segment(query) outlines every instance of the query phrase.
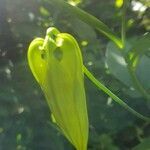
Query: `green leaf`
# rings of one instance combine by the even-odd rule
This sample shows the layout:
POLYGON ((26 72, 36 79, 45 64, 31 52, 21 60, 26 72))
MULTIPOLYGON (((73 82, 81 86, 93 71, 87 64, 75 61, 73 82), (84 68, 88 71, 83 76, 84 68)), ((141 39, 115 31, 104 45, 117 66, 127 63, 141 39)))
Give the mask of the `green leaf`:
POLYGON ((137 71, 137 76, 142 84, 145 88, 150 89, 150 58, 144 55, 143 54, 142 59, 141 57, 136 73, 137 71))
POLYGON ((73 30, 75 34, 77 34, 78 37, 83 40, 90 41, 95 41, 97 37, 96 34, 96 33, 93 28, 81 20, 77 18, 71 18, 73 17, 69 18, 69 21, 71 25, 71 29, 73 30))
MULTIPOLYGON (((111 42, 107 45, 106 58, 106 62, 108 66, 110 73, 116 77, 119 80, 127 86, 131 88, 131 90, 133 86, 132 81, 130 75, 128 71, 127 65, 124 58, 122 54, 119 50, 118 47, 111 42)), ((150 61, 149 57, 143 55, 140 60, 138 65, 136 71, 137 76, 143 86, 148 89, 149 87, 150 89, 150 80, 149 75, 150 77, 150 71, 149 67, 150 65, 150 61)), ((128 51, 131 47, 129 43, 127 43, 126 49, 123 51, 128 51)), ((136 89, 132 92, 136 92, 135 94, 137 94, 136 89)))
POLYGON ((123 47, 121 40, 121 39, 116 36, 115 33, 113 33, 107 25, 106 25, 101 21, 95 17, 79 8, 71 5, 66 2, 62 0, 52 0, 48 2, 52 3, 50 4, 55 6, 59 7, 57 8, 64 11, 69 14, 70 13, 71 13, 92 27, 96 29, 110 39, 115 43, 121 48, 123 47))
POLYGON ((111 150, 119 150, 119 148, 117 148, 113 142, 112 138, 108 135, 107 134, 103 134, 99 137, 98 141, 99 139, 100 147, 99 148, 103 147, 103 149, 105 149, 108 150, 106 149, 111 150))
MULTIPOLYGON (((131 85, 132 87, 132 82, 130 78, 129 71, 128 73, 127 65, 123 56, 121 52, 120 51, 120 50, 116 45, 111 42, 109 44, 108 42, 106 53, 106 62, 108 66, 110 73, 112 74, 118 79, 126 85, 130 87, 131 85)), ((124 50, 126 51, 128 50, 130 46, 127 46, 129 47, 124 50)))
POLYGON ((150 138, 147 138, 143 140, 142 143, 138 144, 137 146, 132 149, 133 150, 150 150, 150 138))
POLYGON ((135 53, 139 55, 143 55, 145 53, 149 51, 150 53, 150 33, 145 35, 144 36, 137 40, 136 40, 132 46, 131 50, 135 53))

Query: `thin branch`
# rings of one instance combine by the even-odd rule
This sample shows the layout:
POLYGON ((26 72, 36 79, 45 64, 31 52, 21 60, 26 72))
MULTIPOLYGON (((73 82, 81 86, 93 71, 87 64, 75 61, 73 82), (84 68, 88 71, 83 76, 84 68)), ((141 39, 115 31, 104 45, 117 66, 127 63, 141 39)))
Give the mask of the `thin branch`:
POLYGON ((121 34, 122 41, 123 47, 125 46, 126 32, 126 16, 127 4, 127 0, 125 0, 123 1, 122 14, 122 21, 121 34))
POLYGON ((137 112, 129 106, 122 100, 117 96, 113 93, 99 81, 95 78, 93 74, 84 66, 84 72, 87 77, 93 82, 98 89, 103 91, 104 92, 108 95, 116 102, 128 111, 137 117, 145 121, 150 122, 150 118, 148 117, 146 117, 141 114, 137 112))

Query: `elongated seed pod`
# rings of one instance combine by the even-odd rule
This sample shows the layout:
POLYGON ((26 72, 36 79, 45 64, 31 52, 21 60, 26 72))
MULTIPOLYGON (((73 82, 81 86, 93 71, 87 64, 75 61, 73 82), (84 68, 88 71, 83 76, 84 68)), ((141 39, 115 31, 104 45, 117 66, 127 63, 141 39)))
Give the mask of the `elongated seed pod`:
POLYGON ((69 34, 65 33, 61 33, 55 28, 49 28, 46 35, 45 39, 38 38, 32 41, 29 47, 28 52, 28 59, 29 65, 34 76, 40 85, 43 91, 46 98, 48 104, 58 126, 62 132, 71 143, 75 146, 77 150, 87 150, 88 132, 88 117, 87 112, 85 91, 84 86, 84 82, 83 65, 81 52, 79 47, 75 39, 69 34))

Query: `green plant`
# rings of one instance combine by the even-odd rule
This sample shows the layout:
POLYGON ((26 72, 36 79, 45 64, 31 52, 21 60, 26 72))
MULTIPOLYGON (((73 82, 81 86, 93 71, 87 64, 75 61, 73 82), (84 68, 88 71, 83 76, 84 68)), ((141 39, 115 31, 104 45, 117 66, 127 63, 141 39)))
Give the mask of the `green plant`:
MULTIPOLYGON (((126 68, 132 80, 132 83, 137 91, 142 94, 145 99, 150 100, 150 95, 146 89, 143 86, 136 75, 136 71, 138 67, 140 60, 140 59, 147 49, 148 46, 145 44, 147 46, 143 51, 143 47, 139 48, 143 43, 144 40, 144 42, 150 38, 149 34, 146 35, 139 40, 135 41, 135 44, 130 45, 126 39, 126 29, 125 20, 126 8, 129 2, 125 0, 122 7, 122 23, 121 38, 118 38, 104 23, 93 16, 78 8, 67 3, 62 0, 51 0, 50 3, 60 8, 62 7, 70 13, 71 13, 83 21, 99 31, 107 37, 112 41, 115 43, 109 43, 108 49, 110 52, 112 48, 113 49, 119 53, 124 60, 126 64, 126 68), (139 45, 136 43, 142 43, 139 45)), ((108 95, 115 101, 127 110, 136 116, 144 120, 145 121, 150 122, 150 118, 142 115, 130 107, 122 100, 112 92, 99 81, 95 78, 93 74, 84 66, 79 67, 84 69, 83 70, 84 74, 92 81, 97 88, 103 91, 108 95)), ((53 46, 53 42, 48 43, 47 37, 46 36, 45 40, 41 39, 38 39, 34 41, 39 46, 37 47, 31 47, 31 49, 35 50, 35 55, 37 48, 40 52, 39 48, 40 49, 39 45, 43 46, 44 51, 45 47, 51 49, 55 48, 55 46, 53 46)), ((49 73, 51 68, 55 67, 54 68, 55 75, 58 70, 57 69, 56 64, 51 64, 49 69, 49 66, 45 68, 44 69, 40 74, 39 72, 39 77, 41 78, 47 73, 47 69, 49 73)), ((83 146, 75 146, 79 144, 73 143, 70 139, 67 134, 63 131, 64 134, 77 149, 83 149, 81 150, 86 149, 84 145, 84 149, 80 148, 83 146)), ((51 91, 54 91, 48 94, 51 95, 48 97, 49 96, 46 96, 48 101, 49 101, 49 97, 54 93, 59 89, 52 87, 51 86, 51 91)), ((47 84, 47 86, 50 86, 51 82, 46 82, 53 79, 49 76, 45 78, 47 79, 44 84, 47 84)), ((34 66, 33 65, 33 69, 31 68, 36 79, 38 80, 33 70, 34 68, 38 69, 36 71, 40 70, 34 66)), ((47 57, 40 53, 37 59, 42 59, 39 57, 47 57)), ((52 110, 51 105, 50 103, 50 107, 52 111, 52 113, 58 110, 56 108, 52 110)), ((34 55, 32 54, 28 61, 34 61, 32 57, 34 55)), ((50 90, 44 90, 43 89, 44 93, 48 93, 49 91, 50 90)), ((52 37, 52 35, 48 36, 48 38, 55 37, 55 33, 52 37)), ((47 58, 49 62, 49 63, 53 59, 47 58)), ((61 57, 58 53, 58 59, 61 59, 61 57)), ((58 43, 62 41, 59 38, 58 43)), ((38 83, 42 86, 43 86, 41 82, 38 83)), ((66 51, 69 47, 65 47, 66 51)), ((84 132, 82 132, 87 134, 87 130, 84 132)), ((84 106, 83 105, 79 106, 84 108, 84 106)), ((35 63, 37 66, 38 61, 35 63)), ((61 94, 64 95, 65 91, 61 94)), ((44 67, 47 64, 43 64, 44 67)), ((67 118, 66 122, 70 118, 67 118)), ((68 129, 72 130, 72 127, 68 129)), ((57 97, 53 97, 54 99, 57 97)), ((61 120, 61 116, 59 119, 61 120)), ((56 119, 57 123, 58 119, 56 119)), ((56 80, 53 81, 57 82, 56 80)), ((59 93, 55 93, 58 94, 59 96, 59 93)), ((58 125, 60 126, 59 122, 58 125)), ((59 97, 58 100, 59 102, 59 97)))
POLYGON ((70 35, 66 33, 60 33, 57 29, 52 27, 48 29, 46 35, 45 39, 37 38, 31 42, 28 52, 28 62, 34 76, 40 85, 45 95, 48 104, 51 110, 52 114, 52 118, 53 122, 57 125, 59 129, 74 146, 79 150, 87 150, 88 130, 88 118, 87 113, 85 92, 84 88, 83 75, 83 66, 81 54, 80 49, 75 39, 70 35))

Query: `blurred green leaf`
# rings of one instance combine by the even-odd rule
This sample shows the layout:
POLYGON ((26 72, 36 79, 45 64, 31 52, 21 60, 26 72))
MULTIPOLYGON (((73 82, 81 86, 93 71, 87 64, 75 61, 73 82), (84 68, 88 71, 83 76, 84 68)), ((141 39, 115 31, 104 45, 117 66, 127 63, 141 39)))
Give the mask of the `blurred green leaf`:
POLYGON ((99 146, 101 147, 98 147, 102 150, 119 150, 114 144, 112 138, 107 134, 102 134, 99 138, 99 142, 100 142, 99 146))
MULTIPOLYGON (((132 81, 130 77, 130 75, 128 71, 127 65, 123 56, 121 52, 120 52, 118 47, 111 42, 107 45, 106 58, 106 62, 108 66, 110 73, 116 77, 119 80, 123 83, 130 88, 131 88, 131 90, 134 94, 131 96, 135 95, 136 97, 140 96, 137 91, 133 89, 133 86, 132 81)), ((150 70, 149 68, 150 64, 150 60, 148 56, 143 55, 140 60, 136 71, 138 78, 144 87, 148 89, 149 87, 150 89, 150 77, 149 79, 150 74, 150 70)), ((129 43, 127 43, 126 49, 123 51, 129 51, 129 50, 131 47, 129 43)))
POLYGON ((150 58, 144 55, 143 55, 139 61, 139 64, 137 70, 136 69, 137 75, 138 77, 143 86, 148 89, 150 88, 150 58))
POLYGON ((150 52, 150 33, 149 33, 145 35, 139 39, 134 41, 133 46, 132 44, 131 50, 132 52, 138 54, 138 55, 142 55, 147 52, 150 52))
POLYGON ((58 9, 63 8, 63 11, 71 13, 75 16, 77 17, 89 25, 93 28, 96 29, 110 39, 120 47, 122 48, 123 46, 120 38, 117 37, 119 36, 116 36, 114 32, 105 24, 103 22, 92 15, 81 9, 77 7, 71 5, 62 0, 53 0, 49 1, 51 5, 54 5, 58 7, 58 9))
POLYGON ((142 143, 138 144, 137 146, 132 149, 133 150, 150 150, 150 138, 147 138, 143 140, 142 143))
POLYGON ((84 40, 91 41, 95 41, 97 37, 96 34, 96 33, 92 27, 90 27, 90 26, 79 19, 74 17, 75 18, 70 18, 69 20, 71 24, 71 28, 74 32, 75 33, 77 34, 79 38, 84 40))
POLYGON ((44 7, 42 5, 39 9, 41 14, 44 16, 49 16, 50 15, 49 11, 44 7))
MULTIPOLYGON (((130 76, 127 69, 127 65, 123 56, 120 51, 120 50, 116 45, 111 42, 109 42, 107 46, 106 55, 106 62, 108 66, 110 73, 112 74, 118 79, 126 85, 130 87, 132 86, 132 82, 130 78, 130 76)), ((126 52, 130 47, 129 45, 127 49, 126 47, 126 52)))

